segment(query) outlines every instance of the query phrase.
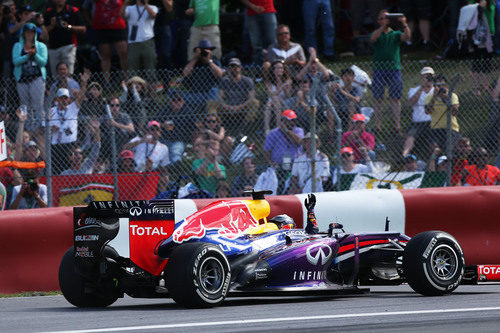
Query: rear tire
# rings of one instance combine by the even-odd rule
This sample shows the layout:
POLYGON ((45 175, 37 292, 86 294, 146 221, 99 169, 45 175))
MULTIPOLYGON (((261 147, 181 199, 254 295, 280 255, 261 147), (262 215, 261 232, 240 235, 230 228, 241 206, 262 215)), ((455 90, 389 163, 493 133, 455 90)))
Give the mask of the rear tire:
POLYGON ((181 245, 173 251, 168 261, 166 268, 166 285, 169 293, 176 303, 185 307, 192 308, 200 308, 213 307, 221 304, 226 297, 231 279, 231 274, 229 262, 220 248, 212 244, 196 242, 181 245))
POLYGON ((458 242, 450 234, 440 231, 429 231, 418 234, 409 241, 405 249, 403 259, 403 267, 407 282, 411 286, 414 291, 426 296, 436 296, 448 294, 457 288, 463 277, 465 262, 463 252, 458 242))
POLYGON ((64 255, 61 261, 59 269, 59 285, 64 296, 68 302, 78 307, 105 307, 110 305, 116 301, 118 297, 103 295, 97 291, 91 292, 84 292, 88 281, 75 271, 75 260, 74 247, 71 247, 64 255))

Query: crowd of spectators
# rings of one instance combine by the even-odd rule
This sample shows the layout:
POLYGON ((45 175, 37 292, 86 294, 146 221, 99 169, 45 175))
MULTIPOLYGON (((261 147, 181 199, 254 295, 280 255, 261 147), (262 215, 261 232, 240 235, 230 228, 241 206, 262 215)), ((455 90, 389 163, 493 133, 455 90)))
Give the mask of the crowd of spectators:
MULTIPOLYGON (((0 37, 2 41, 4 83, 12 77, 16 84, 18 106, 11 112, 3 105, 1 112, 12 151, 10 158, 21 161, 36 162, 46 159, 50 149, 52 175, 72 175, 113 172, 132 173, 160 172, 159 193, 167 193, 180 176, 187 177, 209 196, 240 196, 255 185, 263 169, 255 163, 261 161, 275 170, 276 193, 299 193, 312 191, 312 174, 316 177, 317 191, 334 188, 344 174, 373 172, 377 143, 382 131, 382 118, 387 87, 393 121, 392 133, 403 139, 401 108, 403 97, 400 50, 415 41, 414 27, 418 26, 423 46, 430 46, 429 3, 400 2, 404 15, 390 16, 382 1, 351 1, 354 37, 369 33, 373 49, 373 82, 371 88, 374 101, 371 128, 367 129, 368 115, 362 110, 364 89, 355 79, 357 71, 349 66, 336 75, 323 62, 336 60, 334 14, 329 0, 302 0, 304 46, 294 42, 288 25, 278 23, 281 17, 272 0, 240 0, 247 16, 245 22, 253 52, 245 57, 251 59, 264 83, 265 98, 257 98, 256 81, 245 73, 247 67, 233 54, 222 57, 224 34, 219 27, 220 0, 151 0, 123 1, 85 0, 81 6, 66 0, 53 0, 36 10, 29 5, 16 6, 12 0, 4 0, 1 5, 0 37), (320 149, 333 143, 338 123, 332 113, 326 111, 324 96, 317 97, 318 106, 311 100, 310 91, 316 77, 337 109, 341 122, 341 166, 338 175, 327 154, 320 149), (248 156, 238 160, 242 171, 232 181, 227 172, 232 166, 233 150, 241 135, 260 127, 258 135, 263 153, 258 157, 248 148, 248 156), (159 77, 156 70, 182 67, 182 74, 171 88, 169 78, 159 77), (84 44, 93 46, 99 55, 99 67, 90 72, 92 65, 83 55, 84 44), (312 114, 321 125, 325 124, 326 137, 310 134, 312 114), (368 6, 373 23, 364 26, 358 14, 368 6), (321 23, 322 43, 318 49, 316 24, 321 23), (118 61, 119 77, 111 77, 115 57, 118 61), (311 141, 316 143, 317 152, 312 154, 311 141), (311 169, 312 158, 315 162, 314 174, 311 169)), ((420 85, 409 89, 407 103, 413 109, 412 121, 394 171, 445 171, 450 162, 453 170, 451 185, 485 185, 500 182, 500 169, 487 164, 489 152, 482 147, 472 150, 469 139, 462 137, 458 120, 459 98, 456 93, 449 94, 450 82, 427 65, 420 72, 420 85), (456 148, 450 157, 443 154, 450 145, 456 148), (450 109, 451 136, 447 130, 450 109)), ((499 109, 500 79, 492 89, 483 81, 491 66, 494 2, 481 0, 469 8, 478 21, 472 37, 476 43, 469 49, 477 59, 471 64, 477 94, 491 91, 494 101, 492 110, 499 109)), ((3 184, 7 190, 7 201, 13 209, 47 206, 47 189, 39 180, 45 171, 30 172, 8 169, 3 184)), ((483 147, 498 142, 498 112, 493 112, 483 147)))

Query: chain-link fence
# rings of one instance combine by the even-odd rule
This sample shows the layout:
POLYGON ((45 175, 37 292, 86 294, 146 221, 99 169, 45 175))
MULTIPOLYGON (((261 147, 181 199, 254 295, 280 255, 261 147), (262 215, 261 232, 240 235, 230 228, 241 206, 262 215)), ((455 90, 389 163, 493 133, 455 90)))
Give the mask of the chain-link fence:
MULTIPOLYGON (((455 168, 470 152, 469 139, 472 147, 485 147, 490 165, 497 163, 500 117, 498 97, 500 86, 495 87, 500 60, 493 58, 479 61, 402 61, 400 88, 396 72, 373 73, 371 62, 328 64, 329 74, 322 73, 319 65, 296 81, 297 73, 277 62, 264 74, 260 68, 243 68, 233 65, 224 69, 212 63, 189 70, 134 74, 114 73, 109 83, 97 73, 47 81, 44 86, 39 82, 19 84, 13 79, 3 79, 1 102, 5 109, 2 115, 12 149, 11 158, 24 161, 46 160, 48 168, 41 170, 42 182, 47 183, 49 206, 84 204, 90 200, 163 198, 174 197, 242 196, 244 190, 252 188, 269 188, 281 193, 372 188, 407 188, 441 186, 451 183, 460 183, 455 168), (314 160, 306 153, 315 144, 319 149, 314 160), (382 81, 389 85, 382 96, 379 85, 382 81), (26 116, 18 110, 20 105, 26 105, 26 116), (45 94, 35 94, 36 89, 45 89, 45 94)), ((21 171, 23 178, 32 177, 21 171)))

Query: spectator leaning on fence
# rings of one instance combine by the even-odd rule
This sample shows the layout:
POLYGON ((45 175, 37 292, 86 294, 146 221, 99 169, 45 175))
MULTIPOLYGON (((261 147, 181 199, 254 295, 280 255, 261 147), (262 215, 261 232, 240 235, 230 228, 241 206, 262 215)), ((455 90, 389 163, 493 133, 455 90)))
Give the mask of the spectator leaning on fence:
POLYGON ((240 0, 247 8, 247 14, 248 30, 253 52, 252 60, 254 64, 262 65, 263 61, 263 49, 267 49, 272 44, 276 44, 276 37, 275 33, 277 25, 276 11, 274 5, 273 0, 240 0))
POLYGON ((149 4, 149 0, 139 0, 133 5, 129 5, 131 0, 125 0, 120 11, 121 16, 128 22, 128 69, 135 72, 142 70, 146 70, 146 74, 150 82, 156 82, 155 65, 157 60, 154 39, 154 26, 155 18, 158 12, 158 7, 149 4))
POLYGON ((25 181, 21 185, 15 186, 12 195, 12 200, 9 209, 22 209, 43 208, 47 208, 47 188, 45 184, 40 184, 38 172, 34 170, 30 170, 25 181))
POLYGON ((400 49, 400 44, 411 39, 411 31, 406 22, 406 17, 400 17, 399 20, 403 26, 404 32, 394 30, 389 26, 390 21, 386 16, 388 10, 383 10, 379 13, 378 20, 380 27, 371 34, 370 40, 373 45, 374 54, 373 59, 373 68, 374 72, 373 77, 372 91, 375 99, 374 117, 375 125, 377 130, 381 130, 382 102, 385 92, 385 86, 388 85, 389 94, 395 129, 398 134, 402 135, 400 120, 401 107, 400 100, 402 96, 402 83, 401 72, 400 49))
POLYGON ((71 152, 68 157, 71 167, 61 172, 61 175, 70 175, 85 174, 89 174, 93 173, 94 166, 99 156, 101 146, 100 127, 100 122, 95 118, 89 122, 88 130, 92 133, 92 142, 91 149, 88 156, 84 160, 83 156, 83 152, 82 148, 78 146, 73 148, 71 152))
POLYGON ((435 73, 432 67, 424 67, 420 72, 420 79, 421 83, 420 85, 409 89, 408 94, 408 101, 413 110, 412 117, 412 124, 404 144, 402 156, 405 156, 409 154, 414 147, 416 142, 418 142, 426 148, 430 146, 431 140, 431 134, 430 130, 431 120, 431 116, 425 112, 425 101, 427 97, 433 95, 434 91, 434 75, 435 73))
POLYGON ((322 183, 330 177, 330 165, 328 157, 324 153, 319 150, 321 143, 318 136, 315 136, 316 141, 316 152, 314 157, 311 154, 311 133, 307 133, 302 141, 303 147, 303 152, 294 161, 292 167, 289 191, 288 191, 289 194, 306 193, 312 192, 312 167, 311 163, 313 157, 315 160, 316 192, 322 192, 323 188, 322 183))
POLYGON ((446 150, 447 144, 454 145, 460 137, 459 130, 459 126, 457 118, 459 107, 459 97, 454 93, 451 94, 451 101, 448 107, 449 87, 445 78, 441 75, 436 78, 436 80, 433 94, 426 97, 425 102, 425 112, 431 116, 431 131, 433 140, 442 150, 446 150), (451 142, 447 143, 447 114, 448 110, 451 114, 451 142))
POLYGON ((53 5, 47 8, 44 18, 44 23, 49 34, 48 53, 49 51, 49 64, 52 77, 56 77, 57 71, 56 66, 61 62, 66 63, 70 74, 73 74, 76 60, 77 40, 77 34, 86 34, 86 27, 83 18, 78 8, 71 6, 64 0, 53 0, 53 5))
POLYGON ((283 60, 286 65, 288 66, 291 71, 292 75, 296 75, 306 64, 306 59, 302 45, 290 41, 290 28, 286 25, 279 25, 276 30, 277 39, 277 43, 270 45, 266 51, 266 59, 262 67, 263 76, 265 76, 272 63, 277 60, 283 60))
POLYGON ((43 139, 40 131, 44 117, 44 112, 43 108, 44 102, 47 56, 47 46, 37 40, 36 26, 32 23, 28 23, 23 26, 21 35, 18 42, 14 46, 12 52, 12 58, 14 66, 14 76, 17 82, 17 89, 20 104, 27 106, 28 116, 29 121, 26 125, 27 130, 43 139))
POLYGON ((463 172, 464 186, 479 186, 496 185, 500 184, 500 169, 494 166, 488 164, 488 154, 486 148, 480 147, 474 151, 472 155, 470 164, 465 166, 463 172))
POLYGON ((166 172, 166 167, 170 164, 168 147, 159 141, 161 134, 161 126, 159 122, 155 120, 148 121, 147 130, 147 134, 142 137, 137 137, 133 139, 128 143, 124 145, 123 149, 133 151, 134 155, 134 159, 137 165, 136 171, 141 172, 157 171, 166 172))
POLYGON ((194 107, 205 106, 206 101, 211 100, 217 100, 218 92, 218 82, 222 77, 224 72, 220 66, 220 62, 216 59, 212 59, 212 52, 215 48, 210 41, 204 39, 199 42, 197 47, 195 48, 193 57, 184 68, 183 73, 183 77, 182 84, 190 91, 185 94, 185 99, 191 108, 193 105, 194 107))
POLYGON ((209 40, 215 47, 214 56, 220 60, 222 56, 222 51, 219 24, 219 14, 220 0, 190 0, 189 8, 185 11, 187 15, 194 15, 194 21, 190 31, 188 50, 188 59, 191 60, 194 55, 196 45, 203 39, 209 40))
POLYGON ((352 130, 346 132, 342 134, 341 141, 342 146, 346 146, 353 149, 354 156, 354 160, 359 163, 360 162, 365 163, 366 156, 363 154, 363 150, 366 150, 369 155, 371 155, 371 160, 374 160, 375 154, 373 150, 375 145, 375 139, 374 135, 366 131, 366 117, 362 114, 354 114, 352 118, 353 124, 352 130))
POLYGON ((195 160, 192 165, 192 170, 195 174, 198 185, 199 183, 199 188, 208 192, 215 196, 217 184, 219 180, 227 179, 226 178, 225 166, 218 162, 217 158, 219 154, 219 142, 215 140, 210 140, 204 158, 195 160))
POLYGON ((241 74, 242 70, 242 66, 241 61, 237 58, 230 58, 228 70, 229 75, 225 75, 221 80, 219 84, 219 88, 218 111, 223 119, 223 123, 228 130, 234 135, 239 134, 243 127, 246 127, 253 122, 258 112, 259 102, 255 97, 254 83, 252 79, 241 74))

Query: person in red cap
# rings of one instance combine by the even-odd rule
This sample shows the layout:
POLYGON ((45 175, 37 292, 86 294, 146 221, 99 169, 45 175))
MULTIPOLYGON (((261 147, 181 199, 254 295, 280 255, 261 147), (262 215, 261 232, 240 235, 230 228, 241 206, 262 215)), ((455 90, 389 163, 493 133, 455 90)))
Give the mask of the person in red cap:
MULTIPOLYGON (((372 172, 373 165, 367 153, 366 155, 367 163, 365 164, 355 163, 354 154, 354 149, 350 147, 343 147, 341 150, 341 159, 342 165, 340 169, 340 174, 368 173, 372 172)), ((338 180, 337 174, 335 169, 332 174, 332 182, 333 188, 336 188, 336 184, 338 180)))
POLYGON ((264 152, 264 156, 268 164, 275 167, 279 182, 279 190, 282 189, 284 179, 291 169, 294 159, 299 155, 303 137, 304 137, 304 130, 301 128, 296 126, 297 114, 292 110, 288 109, 282 112, 280 126, 272 129, 266 137, 263 148, 264 152))
POLYGON ((135 171, 136 166, 133 152, 129 150, 123 150, 120 154, 119 166, 118 171, 120 173, 134 173, 135 171))
POLYGON ((375 144, 375 137, 370 133, 366 131, 366 123, 365 125, 366 117, 362 114, 358 113, 353 115, 352 119, 353 123, 353 129, 342 134, 341 145, 345 147, 347 146, 353 148, 354 158, 355 162, 361 162, 366 160, 367 153, 368 154, 372 155, 371 158, 373 160, 375 154, 373 151, 375 144))
POLYGON ((130 150, 134 152, 134 159, 137 165, 135 170, 139 172, 156 171, 165 171, 168 164, 170 164, 168 147, 159 141, 161 134, 161 126, 159 122, 155 120, 150 120, 147 125, 147 134, 141 138, 137 137, 133 139, 122 148, 125 150, 130 150))

